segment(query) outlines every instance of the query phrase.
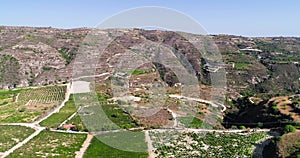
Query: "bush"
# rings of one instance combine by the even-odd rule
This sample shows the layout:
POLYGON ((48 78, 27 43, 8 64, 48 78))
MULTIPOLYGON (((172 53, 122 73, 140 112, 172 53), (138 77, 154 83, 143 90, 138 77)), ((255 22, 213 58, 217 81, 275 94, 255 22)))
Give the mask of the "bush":
POLYGON ((0 106, 7 105, 8 103, 9 102, 5 101, 4 102, 0 104, 0 106))
POLYGON ((41 68, 45 71, 47 71, 51 70, 51 67, 44 66, 41 68))
POLYGON ((246 129, 246 128, 247 127, 243 126, 238 127, 243 130, 246 129))
POLYGON ((282 140, 282 136, 278 136, 276 137, 275 138, 276 141, 281 141, 282 140))
POLYGON ((285 133, 295 132, 296 130, 296 128, 292 125, 286 125, 284 129, 285 133))
POLYGON ((273 111, 276 113, 280 112, 279 111, 276 105, 275 105, 273 106, 272 107, 273 111))
POLYGON ((258 128, 262 128, 263 127, 263 123, 259 122, 258 121, 257 126, 258 128))

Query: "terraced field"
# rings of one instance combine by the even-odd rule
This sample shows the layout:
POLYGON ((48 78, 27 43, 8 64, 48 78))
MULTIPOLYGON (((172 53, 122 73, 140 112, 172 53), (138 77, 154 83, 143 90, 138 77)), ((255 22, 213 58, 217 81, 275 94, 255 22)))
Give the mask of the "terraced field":
POLYGON ((66 86, 52 86, 50 87, 43 87, 26 91, 20 94, 19 96, 19 100, 23 102, 28 102, 26 103, 32 105, 39 104, 47 104, 51 103, 60 102, 64 100, 66 91, 66 86))
POLYGON ((18 122, 28 123, 32 122, 38 119, 42 115, 50 111, 61 103, 65 96, 66 88, 65 86, 52 86, 48 87, 44 87, 32 89, 22 89, 11 91, 6 91, 2 90, 0 93, 4 94, 0 99, 2 103, 8 102, 6 104, 0 107, 0 123, 20 123, 18 122))
MULTIPOLYGON (((174 155, 181 157, 251 157, 258 141, 266 139, 269 135, 263 132, 257 133, 233 133, 209 132, 205 131, 199 132, 178 131, 174 130, 160 131, 149 130, 141 131, 124 131, 123 129, 137 130, 136 128, 142 126, 137 124, 137 121, 116 104, 109 103, 106 98, 99 96, 98 101, 104 104, 88 106, 79 101, 81 106, 78 114, 74 99, 78 101, 77 95, 71 95, 65 86, 54 86, 50 87, 46 87, 27 89, 20 91, 10 92, 1 100, 9 100, 8 105, 0 106, 0 123, 7 122, 17 123, 20 122, 30 122, 19 124, 37 129, 35 137, 29 137, 35 130, 30 128, 10 125, 0 126, 0 132, 4 134, 0 136, 0 154, 7 154, 7 157, 74 157, 78 154, 83 155, 87 158, 94 157, 103 157, 108 158, 112 157, 131 158, 144 158, 148 157, 148 152, 154 152, 157 157, 171 157, 174 155), (76 131, 88 131, 79 114, 84 113, 83 117, 92 115, 91 119, 94 119, 95 123, 100 124, 102 128, 90 130, 89 136, 95 136, 92 140, 87 137, 87 132, 80 132, 76 131), (63 130, 59 127, 63 123, 76 125, 75 131, 63 130), (96 122, 93 113, 99 108, 103 110, 104 116, 99 117, 96 122), (42 122, 32 122, 40 117, 45 118, 42 122), (18 143, 29 136, 28 142, 22 143, 18 143), (105 122, 104 117, 109 119, 111 122, 105 122), (61 102, 66 103, 56 108, 61 102), (91 140, 90 144, 86 142, 91 140)), ((204 122, 197 118, 186 116, 181 116, 176 119, 180 126, 193 129, 193 131, 204 126, 204 122)), ((78 96, 83 98, 90 97, 86 93, 78 96)))

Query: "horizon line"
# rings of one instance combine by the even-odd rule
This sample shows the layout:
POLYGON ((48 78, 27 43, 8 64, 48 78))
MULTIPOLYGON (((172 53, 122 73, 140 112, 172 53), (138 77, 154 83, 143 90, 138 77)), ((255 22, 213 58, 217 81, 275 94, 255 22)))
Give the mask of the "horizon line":
MULTIPOLYGON (((212 36, 222 36, 220 35, 229 36, 245 37, 252 38, 281 38, 279 37, 288 38, 300 38, 300 35, 264 35, 260 36, 254 35, 245 35, 230 33, 209 33, 208 31, 207 35, 212 36)), ((29 28, 48 28, 64 30, 81 29, 95 29, 98 27, 90 27, 84 26, 73 27, 65 28, 67 27, 62 27, 44 26, 38 26, 20 25, 0 25, 0 27, 12 27, 29 28)), ((133 29, 150 30, 158 30, 160 29, 154 29, 136 28, 110 28, 113 29, 133 29)), ((176 32, 178 31, 172 30, 160 30, 162 31, 171 31, 176 32)), ((97 28, 100 29, 102 28, 97 28)))

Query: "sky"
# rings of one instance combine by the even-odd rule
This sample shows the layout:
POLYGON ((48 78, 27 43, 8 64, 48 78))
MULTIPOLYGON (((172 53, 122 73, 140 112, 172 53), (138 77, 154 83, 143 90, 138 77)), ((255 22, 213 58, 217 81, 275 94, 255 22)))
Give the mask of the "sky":
POLYGON ((9 26, 22 26, 45 27, 66 28, 89 27, 95 27, 104 20, 122 11, 134 8, 148 6, 156 6, 170 8, 176 10, 185 14, 192 18, 202 25, 209 34, 229 34, 245 36, 295 36, 300 37, 300 0, 289 0, 285 1, 279 0, 251 0, 246 1, 240 0, 191 0, 187 1, 179 0, 94 0, 52 0, 48 1, 34 0, 2 0, 0 7, 0 25, 9 26))

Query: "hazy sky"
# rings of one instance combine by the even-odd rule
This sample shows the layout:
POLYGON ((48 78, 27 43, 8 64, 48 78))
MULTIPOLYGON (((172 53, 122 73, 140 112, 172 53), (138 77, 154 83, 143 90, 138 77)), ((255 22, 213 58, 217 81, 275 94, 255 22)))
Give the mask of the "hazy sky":
POLYGON ((46 2, 37 0, 2 0, 0 7, 0 25, 27 26, 47 26, 62 28, 89 27, 95 27, 101 22, 107 18, 123 10, 133 8, 145 6, 157 6, 171 8, 177 10, 186 14, 198 21, 210 34, 229 34, 249 36, 300 36, 300 0, 250 0, 246 1, 240 0, 192 0, 188 1, 178 0, 111 0, 107 1, 95 0, 50 0, 46 2))

